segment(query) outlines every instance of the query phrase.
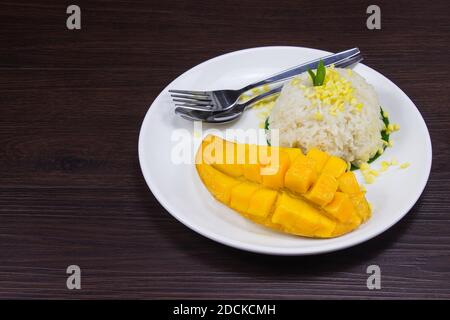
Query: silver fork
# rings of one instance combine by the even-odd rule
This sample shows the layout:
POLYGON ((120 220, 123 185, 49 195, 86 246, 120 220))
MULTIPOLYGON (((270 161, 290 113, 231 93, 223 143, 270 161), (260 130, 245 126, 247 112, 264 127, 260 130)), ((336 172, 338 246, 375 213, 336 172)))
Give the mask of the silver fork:
POLYGON ((335 54, 329 55, 289 69, 281 72, 261 81, 255 82, 237 90, 225 90, 203 91, 181 90, 170 89, 170 92, 176 107, 182 107, 188 110, 199 111, 225 111, 236 103, 242 94, 255 88, 288 80, 295 76, 304 72, 309 68, 316 69, 320 59, 327 66, 340 62, 344 60, 353 58, 361 54, 358 48, 353 48, 335 54))
MULTIPOLYGON (((247 101, 240 103, 236 102, 231 106, 225 110, 218 111, 204 110, 195 110, 184 107, 178 107, 175 109, 175 113, 188 120, 195 121, 200 121, 212 123, 224 123, 233 121, 239 118, 245 110, 257 102, 276 94, 280 92, 282 88, 282 84, 269 91, 256 96, 247 101)), ((334 65, 343 68, 357 63, 363 60, 362 54, 359 54, 350 58, 341 60, 334 65)))

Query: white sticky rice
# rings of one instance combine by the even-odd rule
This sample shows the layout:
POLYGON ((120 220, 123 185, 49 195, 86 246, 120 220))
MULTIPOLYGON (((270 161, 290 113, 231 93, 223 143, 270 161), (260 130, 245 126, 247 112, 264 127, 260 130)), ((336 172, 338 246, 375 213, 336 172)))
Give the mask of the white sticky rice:
POLYGON ((349 81, 352 89, 354 99, 352 104, 347 101, 337 112, 330 112, 332 106, 316 99, 308 97, 308 93, 314 90, 311 78, 306 72, 284 85, 282 91, 275 104, 269 117, 269 129, 279 129, 279 145, 286 147, 299 147, 305 152, 314 147, 356 164, 366 162, 384 147, 380 131, 385 128, 380 112, 380 105, 376 94, 372 86, 361 76, 352 70, 335 68, 339 76, 349 81), (359 109, 355 108, 355 99, 362 104, 359 109))

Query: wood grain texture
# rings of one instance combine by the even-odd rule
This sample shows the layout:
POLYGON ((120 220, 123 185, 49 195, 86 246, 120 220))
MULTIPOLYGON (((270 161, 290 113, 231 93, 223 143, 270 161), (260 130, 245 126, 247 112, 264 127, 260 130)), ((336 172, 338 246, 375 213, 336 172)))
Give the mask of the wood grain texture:
POLYGON ((200 1, 75 1, 82 8, 82 31, 68 31, 65 26, 67 1, 2 1, 0 8, 0 259, 0 298, 278 298, 282 299, 407 298, 450 298, 450 146, 449 49, 450 13, 448 1, 376 1, 382 11, 382 31, 368 31, 365 25, 368 1, 298 1, 292 0, 200 1), (213 242, 195 233, 179 223, 164 210, 149 191, 141 175, 137 155, 137 142, 140 125, 149 105, 166 84, 182 72, 206 59, 238 49, 268 45, 303 46, 335 51, 358 45, 366 58, 365 62, 391 79, 405 91, 418 106, 430 130, 434 152, 431 177, 423 195, 408 215, 390 230, 368 242, 340 252, 310 257, 273 257, 242 252, 213 242), (82 267, 82 291, 67 291, 65 269, 70 263, 82 267), (366 288, 366 266, 377 263, 382 268, 382 291, 371 291, 366 288))

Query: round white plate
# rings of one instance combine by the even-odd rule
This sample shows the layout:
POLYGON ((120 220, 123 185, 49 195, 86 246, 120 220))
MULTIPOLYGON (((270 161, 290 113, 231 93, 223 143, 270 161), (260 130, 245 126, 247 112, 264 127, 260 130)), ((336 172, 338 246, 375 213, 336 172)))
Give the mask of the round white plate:
MULTIPOLYGON (((380 73, 362 64, 357 65, 354 69, 363 76, 374 86, 382 106, 388 112, 391 122, 398 123, 401 129, 390 136, 394 144, 372 166, 377 169, 382 161, 396 157, 399 162, 411 162, 410 168, 391 167, 377 178, 374 184, 367 185, 367 197, 373 206, 373 214, 371 219, 356 230, 341 237, 330 239, 309 239, 275 232, 255 224, 215 200, 203 185, 197 174, 193 164, 175 164, 171 153, 181 146, 187 147, 191 145, 190 140, 182 137, 198 138, 192 151, 191 162, 199 142, 198 135, 194 133, 194 124, 176 116, 168 90, 173 88, 199 90, 230 88, 237 89, 249 83, 263 78, 298 64, 327 55, 330 52, 300 47, 261 47, 229 53, 209 60, 185 72, 166 87, 155 100, 148 111, 142 125, 139 138, 139 160, 144 177, 153 194, 169 213, 191 229, 211 239, 233 247, 259 253, 283 255, 302 255, 324 253, 349 247, 371 239, 389 228, 397 222, 410 210, 421 194, 427 182, 431 166, 432 153, 430 137, 425 122, 414 104, 401 89, 380 73)), ((203 129, 215 127, 222 133, 228 128, 257 128, 260 123, 255 110, 249 110, 236 123, 212 126, 204 124, 203 129)))

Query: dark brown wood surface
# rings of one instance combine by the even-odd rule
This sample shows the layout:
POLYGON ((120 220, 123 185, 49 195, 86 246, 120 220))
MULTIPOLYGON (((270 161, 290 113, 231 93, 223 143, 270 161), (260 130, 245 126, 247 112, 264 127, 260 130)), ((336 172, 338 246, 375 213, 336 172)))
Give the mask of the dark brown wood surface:
POLYGON ((382 30, 370 31, 366 27, 368 1, 297 1, 293 0, 187 1, 75 1, 82 9, 82 30, 70 31, 66 28, 66 11, 69 1, 42 1, 4 0, 0 7, 0 298, 279 298, 283 299, 404 298, 450 298, 450 120, 449 75, 450 13, 448 1, 375 1, 381 8, 382 30), (407 93, 419 108, 430 130, 434 152, 431 176, 423 195, 408 215, 387 232, 359 246, 326 255, 303 257, 277 257, 253 254, 226 247, 200 236, 178 222, 162 208, 148 189, 139 169, 137 146, 139 129, 148 107, 160 91, 179 74, 208 58, 239 49, 270 45, 304 46, 333 51, 359 46, 365 57, 365 63, 389 77, 407 93), (82 268, 82 290, 66 289, 66 267, 73 263, 82 268), (369 264, 378 264, 382 271, 382 290, 368 291, 366 269, 369 264))

